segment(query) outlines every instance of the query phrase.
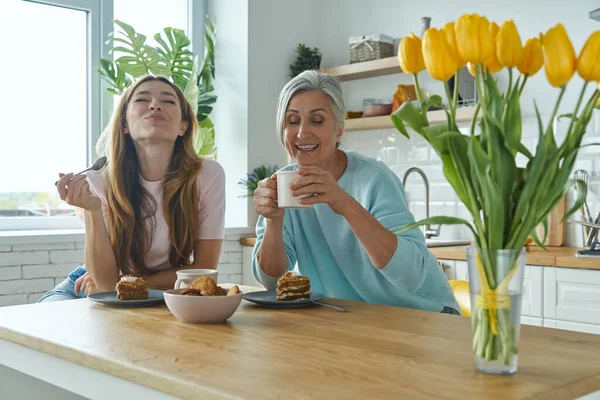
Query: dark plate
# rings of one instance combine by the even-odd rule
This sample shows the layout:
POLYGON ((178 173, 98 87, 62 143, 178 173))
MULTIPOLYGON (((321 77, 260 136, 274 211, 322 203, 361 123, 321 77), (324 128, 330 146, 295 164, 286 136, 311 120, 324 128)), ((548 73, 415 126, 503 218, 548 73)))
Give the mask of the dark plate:
POLYGON ((164 301, 163 291, 150 289, 148 292, 148 299, 142 300, 117 300, 117 291, 96 293, 88 296, 88 299, 109 307, 131 308, 140 307, 145 307, 162 304, 164 301))
POLYGON ((306 299, 302 299, 287 301, 277 301, 277 297, 276 290, 268 290, 266 291, 262 291, 243 294, 243 299, 265 307, 278 308, 294 308, 305 307, 315 305, 309 300, 316 301, 322 300, 325 296, 322 294, 314 292, 311 293, 310 300, 306 299))

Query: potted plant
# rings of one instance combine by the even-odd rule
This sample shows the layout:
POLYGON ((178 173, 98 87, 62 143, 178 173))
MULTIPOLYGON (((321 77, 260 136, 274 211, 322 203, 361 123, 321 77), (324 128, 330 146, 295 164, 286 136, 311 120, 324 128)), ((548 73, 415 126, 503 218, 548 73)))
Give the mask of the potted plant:
POLYGON ((107 59, 101 59, 98 71, 100 75, 110 86, 107 90, 112 94, 121 95, 125 90, 136 78, 149 74, 161 75, 171 79, 182 91, 196 113, 199 127, 196 146, 199 155, 210 158, 216 158, 215 135, 214 126, 209 117, 217 97, 213 92, 212 81, 215 77, 214 49, 216 34, 216 23, 207 16, 206 25, 204 58, 200 67, 197 58, 188 48, 191 42, 183 30, 166 27, 162 33, 155 34, 154 38, 159 44, 156 48, 147 44, 145 36, 135 31, 133 27, 119 20, 114 21, 122 30, 123 37, 110 36, 115 45, 111 52, 119 55, 114 61, 107 59))
MULTIPOLYGON (((444 81, 449 104, 446 123, 431 126, 427 118, 428 107, 442 104, 441 96, 436 95, 424 100, 417 89, 419 108, 410 102, 403 104, 391 117, 397 129, 408 138, 407 125, 427 141, 441 158, 444 175, 471 214, 473 222, 454 217, 442 216, 432 217, 406 226, 402 230, 428 224, 464 224, 473 232, 474 246, 468 250, 468 257, 472 315, 472 341, 477 369, 491 373, 514 373, 517 369, 522 288, 525 254, 523 247, 529 236, 542 248, 544 240, 537 236, 536 228, 541 222, 547 231, 547 217, 572 184, 570 176, 589 122, 600 94, 598 89, 585 93, 588 86, 600 80, 600 69, 595 68, 596 56, 600 50, 600 31, 592 34, 577 57, 564 27, 560 23, 538 38, 531 38, 523 46, 516 27, 511 19, 500 26, 476 14, 462 16, 442 29, 428 28, 422 40, 414 35, 404 38, 400 44, 398 56, 402 71, 413 74, 418 89, 418 73, 425 68, 434 79, 444 81), (536 105, 539 133, 539 139, 535 152, 529 151, 521 141, 522 117, 520 98, 527 80, 541 69, 543 64, 549 84, 557 89, 557 98, 548 124, 544 125, 536 105), (478 102, 469 134, 462 134, 456 125, 457 89, 451 97, 448 82, 466 63, 475 78, 478 94, 478 102), (571 119, 565 141, 559 145, 555 140, 553 125, 568 82, 577 70, 586 83, 572 112, 564 116, 571 119), (502 89, 493 74, 508 69, 508 86, 502 89), (516 158, 519 153, 527 159, 526 165, 518 165, 516 158)), ((579 209, 587 193, 586 183, 577 179, 578 198, 563 220, 579 209)))
POLYGON ((315 47, 311 49, 304 44, 300 43, 296 49, 297 53, 297 57, 294 63, 290 65, 290 73, 289 77, 292 79, 301 73, 306 70, 316 70, 320 68, 321 61, 322 59, 322 55, 319 49, 315 47))
MULTIPOLYGON (((252 203, 253 194, 257 187, 259 182, 264 179, 272 176, 280 168, 276 165, 270 166, 261 165, 261 166, 254 168, 251 172, 247 174, 245 179, 241 179, 238 183, 244 190, 246 193, 240 196, 249 198, 249 203, 252 203)), ((258 214, 255 210, 253 204, 248 204, 249 215, 248 218, 248 225, 254 227, 258 219, 258 214)))

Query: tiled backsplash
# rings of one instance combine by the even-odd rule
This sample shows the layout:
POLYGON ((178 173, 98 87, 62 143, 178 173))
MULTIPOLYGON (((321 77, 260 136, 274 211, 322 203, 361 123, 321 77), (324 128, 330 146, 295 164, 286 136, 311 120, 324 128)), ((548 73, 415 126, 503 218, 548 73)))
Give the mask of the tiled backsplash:
MULTIPOLYGON (((72 270, 83 264, 85 243, 81 234, 81 240, 61 241, 52 240, 47 242, 10 244, 0 244, 0 306, 23 304, 36 302, 45 292, 64 280, 72 270)), ((250 235, 254 230, 245 228, 226 229, 226 234, 222 249, 218 267, 219 274, 218 278, 220 282, 242 283, 242 247, 239 241, 241 237, 250 235)))
MULTIPOLYGON (((402 179, 406 171, 411 167, 416 166, 423 170, 428 178, 430 186, 430 216, 444 215, 461 217, 471 221, 471 217, 464 206, 458 199, 452 188, 443 175, 441 162, 438 156, 428 143, 420 136, 413 133, 409 141, 395 129, 383 129, 379 130, 346 132, 342 140, 343 148, 351 150, 355 150, 384 162, 402 179)), ((588 170, 590 181, 588 204, 594 219, 600 210, 600 147, 591 146, 581 150, 574 169, 588 170)), ((406 190, 410 208, 417 220, 425 218, 425 186, 419 174, 411 174, 406 185, 406 190)), ((522 142, 534 153, 537 145, 538 135, 537 121, 535 117, 524 117, 522 142)), ((439 238, 463 240, 471 238, 468 228, 461 226, 442 226, 439 238)), ((584 138, 584 143, 600 142, 600 111, 596 110, 594 116, 588 127, 588 132, 584 138)), ((565 245, 582 246, 581 228, 567 222, 565 230, 565 245)), ((558 144, 563 142, 569 120, 556 121, 554 125, 558 144)), ((459 126, 463 133, 467 133, 471 125, 466 123, 459 126)), ((519 166, 525 166, 525 157, 518 157, 519 166)), ((571 217, 580 220, 580 212, 571 217)), ((544 125, 549 117, 543 118, 544 125)), ((570 198, 574 195, 572 190, 570 198)))

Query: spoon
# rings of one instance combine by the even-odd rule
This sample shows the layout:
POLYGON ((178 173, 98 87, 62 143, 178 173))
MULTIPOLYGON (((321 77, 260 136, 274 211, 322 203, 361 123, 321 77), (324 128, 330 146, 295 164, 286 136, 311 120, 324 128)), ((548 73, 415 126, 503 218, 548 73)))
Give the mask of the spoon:
POLYGON ((349 312, 348 310, 342 307, 320 302, 309 299, 310 302, 314 304, 315 304, 332 308, 336 309, 343 312, 349 312))
MULTIPOLYGON (((96 160, 96 162, 90 167, 82 171, 75 175, 78 175, 91 170, 98 170, 102 168, 106 163, 107 161, 107 157, 104 156, 96 160)), ((58 182, 57 180, 55 183, 55 187, 58 183, 58 182)))

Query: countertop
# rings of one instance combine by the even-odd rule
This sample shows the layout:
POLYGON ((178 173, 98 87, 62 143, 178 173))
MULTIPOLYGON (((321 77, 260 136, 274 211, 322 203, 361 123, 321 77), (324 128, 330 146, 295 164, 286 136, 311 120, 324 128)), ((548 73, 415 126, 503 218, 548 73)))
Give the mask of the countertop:
MULTIPOLYGON (((79 365, 109 374, 184 399, 209 398, 413 398, 442 396, 448 399, 482 398, 541 399, 574 398, 600 389, 600 350, 600 335, 596 335, 523 325, 521 329, 521 343, 518 372, 512 376, 486 375, 475 370, 471 346, 470 318, 417 310, 332 299, 326 301, 349 308, 349 314, 318 306, 296 309, 276 309, 262 308, 243 301, 236 313, 225 323, 209 325, 188 324, 176 320, 164 305, 139 309, 108 308, 85 299, 0 308, 0 338, 79 365)), ((242 286, 243 291, 257 290, 242 286)))
MULTIPOLYGON (((546 251, 536 246, 529 246, 527 253, 527 259, 526 263, 529 265, 552 266, 568 268, 589 269, 593 269, 600 270, 600 258, 580 258, 575 256, 579 248, 567 247, 546 247, 550 251, 546 251)), ((439 260, 466 260, 466 252, 467 246, 449 246, 447 247, 430 247, 429 249, 439 260)), ((240 244, 243 246, 255 246, 256 237, 240 238, 240 244)))

